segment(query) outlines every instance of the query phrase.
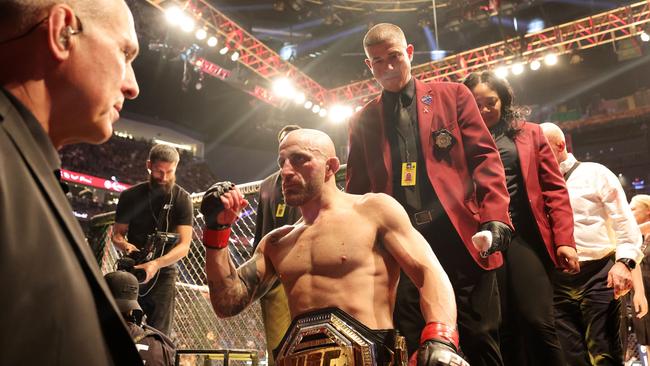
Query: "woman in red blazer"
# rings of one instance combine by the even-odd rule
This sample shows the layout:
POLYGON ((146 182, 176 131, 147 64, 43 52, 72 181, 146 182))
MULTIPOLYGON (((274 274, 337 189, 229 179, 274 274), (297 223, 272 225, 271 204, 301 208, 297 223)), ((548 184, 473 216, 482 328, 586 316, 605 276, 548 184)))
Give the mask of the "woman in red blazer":
POLYGON ((553 290, 550 273, 556 266, 570 272, 579 270, 573 235, 573 215, 564 179, 547 141, 538 125, 522 121, 519 109, 513 106, 513 93, 507 81, 491 72, 484 72, 480 74, 470 74, 464 83, 473 93, 484 121, 496 143, 505 169, 507 186, 510 197, 509 211, 515 228, 515 233, 508 250, 504 252, 504 266, 499 269, 497 275, 501 300, 502 317, 501 336, 501 349, 505 365, 566 365, 556 331, 553 310, 553 290))

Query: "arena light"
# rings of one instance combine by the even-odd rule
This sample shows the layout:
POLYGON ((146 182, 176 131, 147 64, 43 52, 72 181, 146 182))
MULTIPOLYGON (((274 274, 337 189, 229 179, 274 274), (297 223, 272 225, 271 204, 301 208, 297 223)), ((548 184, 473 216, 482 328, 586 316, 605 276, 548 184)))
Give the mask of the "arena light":
POLYGON ((168 22, 172 25, 179 25, 182 21, 182 20, 185 16, 185 15, 181 9, 176 6, 171 6, 165 10, 165 16, 168 22))
POLYGON ((544 57, 544 63, 549 66, 551 66, 556 65, 558 61, 558 57, 556 54, 552 53, 548 54, 544 57))
POLYGON ((325 117, 326 117, 328 113, 327 109, 323 108, 322 108, 319 113, 319 116, 324 118, 325 117))
POLYGON ((193 151, 192 146, 185 144, 179 144, 159 139, 153 139, 154 144, 162 144, 170 146, 178 149, 190 151, 193 151))
POLYGON ((304 108, 307 109, 311 109, 313 105, 313 103, 311 101, 307 100, 304 104, 304 108))
POLYGON ((501 66, 497 68, 494 70, 496 76, 500 78, 506 78, 508 75, 508 68, 504 66, 501 66))
POLYGON ((311 110, 312 110, 313 113, 317 114, 319 113, 321 109, 320 105, 316 104, 314 104, 311 110))
MULTIPOLYGON (((279 97, 284 98, 292 98, 296 96, 296 91, 292 81, 285 77, 280 77, 282 78, 275 79, 272 84, 272 89, 274 94, 279 97)), ((304 93, 303 96, 304 98, 304 93)))
POLYGON ((294 100, 295 104, 297 104, 299 105, 304 103, 306 99, 305 93, 299 92, 295 94, 294 100))
POLYGON ((643 30, 640 34, 640 39, 644 42, 649 42, 650 40, 650 35, 644 31, 643 30))
POLYGON ((359 112, 363 107, 362 106, 358 106, 355 108, 355 112, 359 112))
POLYGON ((207 31, 203 28, 199 28, 195 33, 195 37, 199 40, 204 40, 207 36, 207 31))
POLYGON ((533 60, 530 64, 530 69, 534 71, 539 70, 541 66, 541 62, 538 60, 533 60))
POLYGON ((219 53, 222 55, 224 55, 229 51, 229 47, 227 46, 225 46, 219 50, 219 53))
POLYGON ((181 29, 185 32, 188 33, 193 31, 195 27, 195 22, 193 18, 184 14, 182 18, 181 17, 180 25, 181 29))
POLYGON ((513 75, 521 75, 524 71, 524 65, 521 63, 514 63, 511 68, 513 75))
POLYGON ((345 105, 335 105, 330 108, 329 116, 331 121, 335 123, 339 123, 344 121, 350 117, 354 113, 352 107, 345 105))
POLYGON ((218 43, 218 39, 214 36, 210 36, 207 41, 207 45, 210 47, 215 47, 218 43))
POLYGON ((239 51, 234 51, 231 56, 232 57, 230 57, 233 62, 236 62, 239 58, 240 54, 239 51))

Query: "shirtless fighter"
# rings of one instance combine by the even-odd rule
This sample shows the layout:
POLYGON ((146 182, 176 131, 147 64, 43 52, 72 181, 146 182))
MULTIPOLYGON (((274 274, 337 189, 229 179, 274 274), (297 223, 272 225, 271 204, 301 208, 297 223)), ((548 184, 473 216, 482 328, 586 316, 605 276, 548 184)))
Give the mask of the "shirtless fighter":
POLYGON ((331 364, 366 365, 399 365, 405 362, 405 348, 393 329, 392 317, 400 266, 420 290, 421 309, 427 323, 423 331, 417 357, 417 365, 468 365, 457 353, 456 309, 453 290, 446 274, 426 241, 412 226, 402 206, 391 197, 382 193, 377 194, 353 195, 342 192, 336 187, 335 176, 340 164, 332 140, 324 133, 316 130, 302 129, 290 132, 280 145, 278 162, 281 169, 282 189, 286 203, 300 209, 304 219, 293 225, 276 229, 263 238, 250 260, 236 269, 226 249, 231 226, 247 203, 237 188, 231 183, 217 183, 206 192, 201 207, 207 226, 203 239, 207 250, 206 268, 212 305, 217 315, 223 317, 236 315, 267 292, 278 278, 286 290, 293 322, 277 351, 277 365, 331 364), (328 324, 317 324, 325 318, 328 324))

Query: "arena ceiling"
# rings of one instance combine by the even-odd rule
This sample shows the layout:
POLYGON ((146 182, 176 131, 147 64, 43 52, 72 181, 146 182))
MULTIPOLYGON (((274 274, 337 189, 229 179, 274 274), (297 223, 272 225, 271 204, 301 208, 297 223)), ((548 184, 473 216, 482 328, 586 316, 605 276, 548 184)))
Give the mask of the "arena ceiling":
MULTIPOLYGON (((409 41, 416 46, 415 65, 427 62, 440 53, 451 54, 526 34, 530 27, 549 27, 636 2, 620 0, 566 0, 560 1, 522 0, 406 0, 402 1, 366 0, 209 0, 210 4, 236 22, 261 41, 279 53, 291 51, 289 61, 325 88, 332 88, 371 77, 363 61, 362 38, 369 26, 382 22, 392 22, 403 28, 409 41)), ((125 111, 150 118, 169 121, 206 141, 209 150, 221 144, 271 151, 275 150, 275 133, 283 124, 292 123, 324 129, 340 141, 345 141, 345 126, 332 126, 327 121, 302 108, 291 106, 280 108, 271 107, 228 83, 207 76, 203 79, 183 62, 182 55, 194 41, 191 35, 184 34, 166 24, 162 12, 144 0, 131 0, 142 51, 134 66, 141 90, 140 98, 125 104, 125 111), (196 81, 201 81, 201 90, 196 89, 196 81)), ((608 68, 617 69, 617 57, 610 46, 578 54, 582 67, 567 70, 566 75, 524 76, 511 82, 520 90, 520 101, 537 103, 555 100, 553 90, 571 88, 567 84, 592 78, 608 68)), ((247 82, 247 70, 215 50, 204 53, 206 59, 232 71, 239 83, 247 82)))

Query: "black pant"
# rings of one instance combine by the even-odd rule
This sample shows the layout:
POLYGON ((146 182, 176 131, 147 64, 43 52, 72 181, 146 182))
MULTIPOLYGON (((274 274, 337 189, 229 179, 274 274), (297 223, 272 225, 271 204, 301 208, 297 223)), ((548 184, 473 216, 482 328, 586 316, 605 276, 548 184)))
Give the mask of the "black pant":
MULTIPOLYGON (((495 272, 482 270, 473 260, 452 226, 449 222, 446 230, 441 229, 441 225, 433 225, 427 230, 419 229, 427 239, 447 274, 454 289, 457 308, 460 350, 472 366, 489 365, 503 365, 498 342, 498 328, 500 313, 499 298, 495 272)), ((418 290, 407 276, 402 271, 398 288, 394 316, 395 325, 406 340, 410 355, 418 349, 420 334, 425 324, 420 308, 418 290)))
POLYGON ((562 366, 566 364, 556 331, 553 307, 553 286, 550 278, 553 265, 539 234, 535 228, 530 235, 520 234, 515 234, 509 248, 505 253, 505 263, 497 272, 503 320, 500 329, 500 337, 501 351, 505 365, 521 365, 562 366))
POLYGON ((162 268, 157 275, 148 283, 140 286, 140 295, 138 301, 147 318, 147 324, 152 327, 169 336, 171 332, 172 321, 174 314, 175 290, 175 284, 178 271, 174 264, 170 267, 162 268))
POLYGON ((569 365, 573 366, 592 365, 621 365, 623 361, 623 354, 620 339, 620 300, 614 300, 613 288, 607 288, 607 279, 608 273, 614 263, 611 257, 598 260, 581 262, 581 272, 575 275, 570 275, 559 272, 554 273, 555 291, 554 298, 558 331, 562 347, 569 365))

